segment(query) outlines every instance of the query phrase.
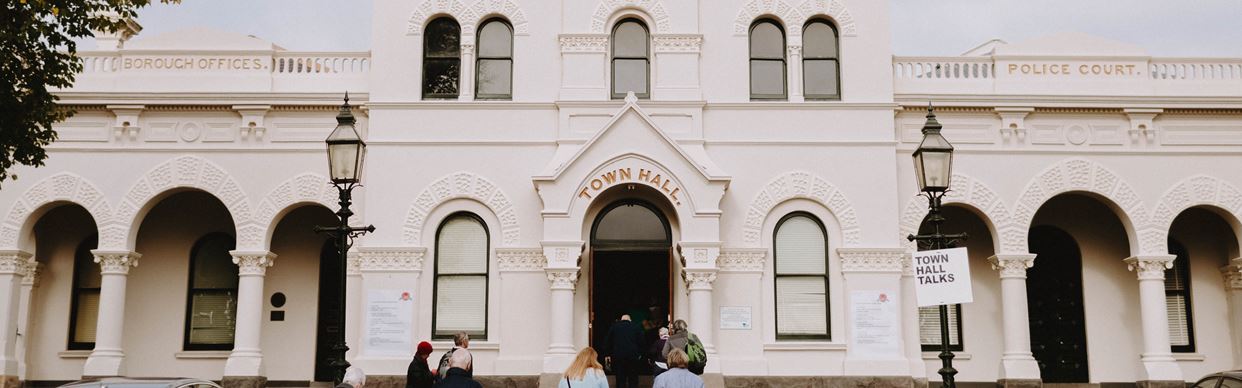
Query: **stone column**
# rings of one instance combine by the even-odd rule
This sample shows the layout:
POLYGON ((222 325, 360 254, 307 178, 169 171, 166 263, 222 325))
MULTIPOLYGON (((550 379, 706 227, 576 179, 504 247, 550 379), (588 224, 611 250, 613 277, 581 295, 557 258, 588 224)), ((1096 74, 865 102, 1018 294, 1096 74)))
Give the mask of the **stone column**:
POLYGON ((34 292, 38 285, 38 272, 41 265, 33 259, 29 259, 27 263, 22 281, 21 290, 17 329, 18 336, 16 346, 16 354, 18 362, 19 377, 24 381, 26 377, 26 361, 27 345, 29 342, 29 336, 28 332, 30 315, 34 292))
POLYGON ((1136 272, 1139 282, 1140 309, 1144 342, 1144 348, 1141 358, 1143 370, 1139 383, 1139 387, 1184 387, 1184 380, 1181 370, 1172 357, 1168 328, 1168 316, 1165 298, 1164 279, 1165 270, 1172 267, 1175 255, 1138 255, 1124 260, 1129 269, 1136 272))
MULTIPOLYGON (((1233 353, 1233 370, 1242 369, 1242 265, 1232 264, 1221 268, 1228 304, 1229 327, 1231 328, 1231 342, 1233 353)), ((1242 258, 1237 258, 1232 260, 1233 263, 1239 263, 1242 258)))
POLYGON ((921 386, 927 381, 926 364, 922 358, 922 352, 919 328, 919 321, 915 275, 911 254, 907 253, 902 256, 901 296, 900 303, 903 314, 902 325, 903 341, 908 344, 905 348, 905 354, 910 365, 910 375, 916 382, 916 386, 921 386))
POLYGON ((804 101, 802 60, 802 43, 799 37, 797 40, 791 39, 787 47, 787 59, 788 63, 787 68, 788 89, 789 101, 794 102, 800 102, 804 101))
POLYGON ((96 263, 100 264, 102 276, 96 334, 96 346, 86 361, 83 372, 83 377, 112 376, 121 376, 125 374, 123 344, 123 328, 126 297, 127 276, 131 268, 137 266, 140 253, 129 251, 110 251, 98 250, 91 250, 96 263))
POLYGON ((714 301, 713 284, 717 277, 717 269, 685 269, 684 275, 687 286, 689 307, 689 318, 688 323, 690 331, 696 335, 703 343, 709 354, 715 353, 714 340, 714 324, 713 313, 714 301))
POLYGON ((988 258, 994 270, 998 270, 1001 280, 1003 339, 1003 352, 998 384, 1002 387, 1038 387, 1042 385, 1038 364, 1031 351, 1029 328, 1029 316, 1026 285, 1026 271, 1034 265, 1035 254, 1025 253, 1021 254, 1000 254, 988 258))
POLYGON ((238 299, 234 343, 234 348, 226 362, 223 376, 225 384, 230 387, 262 387, 266 381, 261 348, 261 330, 263 319, 264 279, 267 268, 272 266, 277 255, 264 251, 251 252, 241 251, 232 251, 233 261, 239 268, 238 299))
POLYGON ((21 251, 2 251, 0 255, 0 349, 0 388, 19 387, 19 364, 16 354, 17 331, 20 302, 20 289, 24 274, 32 255, 21 251))
POLYGON ((573 342, 573 332, 574 293, 579 276, 579 268, 578 263, 583 246, 583 242, 544 242, 542 248, 548 263, 544 269, 550 286, 549 325, 550 330, 549 347, 544 358, 543 373, 548 374, 561 373, 570 363, 576 352, 573 342))
POLYGON ((475 78, 476 74, 475 69, 475 44, 473 35, 463 35, 460 46, 461 54, 461 63, 459 77, 460 80, 459 101, 470 101, 474 100, 475 84, 475 78))
POLYGON ((833 333, 843 333, 847 346, 843 364, 844 374, 851 383, 872 386, 907 386, 913 382, 909 369, 911 365, 906 347, 918 347, 918 342, 911 344, 906 343, 906 336, 901 335, 902 325, 908 315, 917 313, 917 309, 905 311, 901 300, 903 263, 907 253, 905 248, 838 248, 836 251, 840 259, 840 269, 843 280, 842 295, 837 299, 844 302, 844 330, 836 329, 833 333), (869 329, 872 335, 881 335, 880 330, 887 331, 882 336, 893 340, 888 344, 881 344, 860 342, 856 332, 873 323, 855 315, 855 303, 864 303, 878 309, 877 313, 891 317, 883 328, 874 325, 869 329))

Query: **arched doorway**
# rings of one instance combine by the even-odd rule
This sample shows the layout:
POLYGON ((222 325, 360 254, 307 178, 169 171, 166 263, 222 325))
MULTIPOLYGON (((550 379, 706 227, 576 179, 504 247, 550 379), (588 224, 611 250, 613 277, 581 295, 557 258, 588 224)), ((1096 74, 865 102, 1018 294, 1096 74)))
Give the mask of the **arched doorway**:
POLYGON ((672 315, 672 263, 670 259, 672 246, 671 231, 668 220, 663 213, 651 203, 636 199, 622 199, 609 204, 598 214, 591 228, 590 243, 590 298, 591 344, 598 349, 606 349, 604 342, 610 327, 624 314, 628 314, 634 322, 641 324, 645 330, 644 346, 655 340, 658 327, 665 326, 672 315))
POLYGON ((1082 277, 1082 259, 1078 244, 1072 235, 1054 226, 1037 226, 1030 229, 1030 252, 1036 254, 1036 265, 1027 270, 1027 293, 1032 354, 1038 362, 1042 380, 1047 383, 1084 383, 1088 381, 1088 361, 1082 277))

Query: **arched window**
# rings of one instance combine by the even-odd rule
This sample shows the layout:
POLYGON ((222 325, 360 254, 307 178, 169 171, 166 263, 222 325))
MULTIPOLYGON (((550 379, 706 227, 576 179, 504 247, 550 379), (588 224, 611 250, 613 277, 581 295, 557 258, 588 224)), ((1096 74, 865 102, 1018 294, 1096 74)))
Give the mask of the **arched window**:
POLYGON ((459 94, 460 68, 460 28, 457 22, 449 17, 442 17, 432 21, 428 24, 424 33, 423 58, 423 99, 442 99, 457 98, 459 94))
POLYGON ((805 25, 803 32, 803 73, 804 95, 807 99, 814 99, 833 100, 841 98, 838 40, 838 33, 836 27, 829 21, 822 19, 813 19, 805 25))
POLYGON ((478 57, 476 61, 476 97, 482 99, 510 99, 512 94, 513 42, 513 34, 511 26, 505 20, 496 18, 484 22, 477 33, 478 45, 478 57))
POLYGON ((624 98, 628 92, 633 91, 638 98, 649 98, 649 76, 650 70, 648 29, 641 20, 633 18, 622 19, 614 28, 612 36, 612 98, 617 99, 624 98))
POLYGON ((1184 246, 1178 242, 1170 239, 1168 243, 1169 253, 1176 256, 1172 268, 1166 269, 1164 278, 1165 286, 1169 333, 1171 351, 1181 353, 1195 353, 1194 335, 1190 293, 1191 287, 1189 256, 1184 246))
POLYGON ((488 260, 490 251, 488 230, 482 220, 472 213, 461 212, 449 216, 439 227, 436 238, 433 322, 432 339, 448 339, 458 332, 465 332, 473 339, 487 339, 488 260))
POLYGON ((751 25, 749 54, 750 58, 750 91, 752 99, 786 99, 786 82, 785 35, 783 30, 778 23, 770 19, 760 19, 751 25))
POLYGON ((94 348, 102 277, 100 265, 94 262, 94 257, 91 252, 97 245, 97 236, 92 235, 79 244, 74 254, 73 283, 73 293, 71 297, 71 315, 67 350, 90 350, 94 348))
POLYGON ((221 233, 213 233, 200 238, 191 250, 187 306, 185 324, 186 325, 183 345, 185 350, 229 350, 233 348, 239 274, 238 267, 232 261, 231 250, 235 249, 234 237, 221 233))
POLYGON ((830 339, 829 318, 827 236, 822 223, 810 213, 796 212, 785 216, 777 223, 774 235, 774 251, 777 339, 830 339))

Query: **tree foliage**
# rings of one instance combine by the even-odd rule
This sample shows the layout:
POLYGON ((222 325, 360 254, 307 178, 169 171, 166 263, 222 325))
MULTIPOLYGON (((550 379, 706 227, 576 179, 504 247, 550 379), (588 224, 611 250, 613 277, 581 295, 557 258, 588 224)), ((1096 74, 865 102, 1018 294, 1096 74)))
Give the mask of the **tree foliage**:
POLYGON ((82 70, 82 60, 77 54, 76 39, 94 36, 94 32, 117 32, 124 26, 126 20, 134 17, 137 9, 150 3, 150 0, 2 0, 0 7, 0 183, 18 177, 10 171, 15 164, 42 166, 47 156, 44 148, 58 138, 52 124, 69 118, 74 112, 57 105, 58 97, 52 93, 51 89, 72 87, 76 74, 82 70))

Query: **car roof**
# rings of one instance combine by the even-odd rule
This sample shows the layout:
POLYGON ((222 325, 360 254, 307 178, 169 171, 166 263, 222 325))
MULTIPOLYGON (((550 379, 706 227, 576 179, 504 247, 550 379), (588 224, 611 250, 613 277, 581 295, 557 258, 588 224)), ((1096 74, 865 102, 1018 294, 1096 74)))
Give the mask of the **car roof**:
POLYGON ((100 378, 85 379, 77 381, 60 386, 63 387, 85 387, 96 386, 119 385, 149 385, 160 384, 174 386, 196 383, 206 383, 214 385, 216 384, 208 380, 194 378, 176 377, 104 377, 100 378))

